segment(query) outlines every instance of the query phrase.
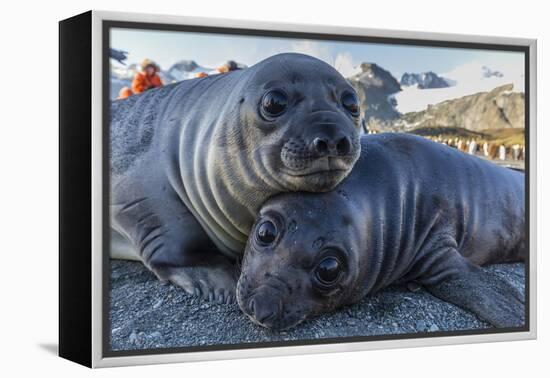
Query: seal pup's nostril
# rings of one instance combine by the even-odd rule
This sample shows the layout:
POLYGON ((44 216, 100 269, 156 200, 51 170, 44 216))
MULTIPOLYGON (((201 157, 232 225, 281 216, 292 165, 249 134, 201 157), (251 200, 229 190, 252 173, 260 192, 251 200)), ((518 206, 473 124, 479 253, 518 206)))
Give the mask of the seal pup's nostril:
POLYGON ((348 137, 342 137, 337 143, 336 148, 338 155, 348 155, 351 149, 351 143, 348 137))
POLYGON ((326 140, 316 137, 313 141, 313 147, 315 151, 316 152, 320 155, 322 156, 326 155, 329 151, 329 146, 326 140))

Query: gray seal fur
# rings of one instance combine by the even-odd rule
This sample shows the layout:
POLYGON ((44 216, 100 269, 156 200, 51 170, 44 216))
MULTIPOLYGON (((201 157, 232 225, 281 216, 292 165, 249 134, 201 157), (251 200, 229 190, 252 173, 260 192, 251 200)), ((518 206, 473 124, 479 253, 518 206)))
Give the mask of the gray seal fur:
POLYGON ((404 134, 381 134, 362 137, 362 155, 350 175, 333 191, 326 193, 285 193, 271 198, 263 206, 249 238, 237 288, 237 299, 242 310, 255 322, 265 327, 282 329, 291 327, 308 318, 354 302, 393 283, 419 283, 437 297, 471 311, 496 327, 523 327, 525 318, 524 298, 521 293, 501 277, 482 272, 481 265, 525 260, 526 252, 524 174, 463 153, 420 137, 404 134), (273 231, 266 244, 265 231, 267 226, 273 231))
POLYGON ((139 259, 161 279, 173 281, 188 291, 209 298, 230 300, 235 287, 236 275, 233 262, 241 257, 252 225, 259 208, 266 199, 278 193, 293 191, 326 191, 334 188, 351 170, 360 153, 358 117, 345 109, 340 101, 343 93, 354 92, 352 87, 334 68, 315 58, 300 54, 278 54, 247 69, 181 82, 112 103, 110 159, 111 163, 111 219, 114 256, 126 256, 119 240, 127 240, 139 259), (260 110, 265 93, 276 89, 286 94, 289 103, 282 115, 266 118, 260 110), (321 151, 314 142, 320 140, 325 148, 321 151))

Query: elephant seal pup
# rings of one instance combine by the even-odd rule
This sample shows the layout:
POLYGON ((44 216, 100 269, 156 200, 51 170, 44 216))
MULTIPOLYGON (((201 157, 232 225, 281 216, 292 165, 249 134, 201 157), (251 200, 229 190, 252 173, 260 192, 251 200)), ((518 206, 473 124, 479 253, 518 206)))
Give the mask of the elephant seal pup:
POLYGON ((417 282, 439 298, 468 310, 497 327, 522 326, 524 322, 524 297, 500 276, 484 272, 479 265, 523 260, 526 254, 524 174, 491 163, 419 137, 405 134, 380 134, 362 137, 362 153, 351 174, 333 191, 326 193, 290 193, 277 195, 265 202, 251 232, 242 265, 242 271, 237 287, 237 298, 240 308, 256 323, 269 328, 286 329, 308 318, 354 302, 393 283, 417 282))
POLYGON ((186 291, 222 301, 232 301, 238 274, 232 261, 241 257, 252 225, 260 206, 269 197, 281 192, 298 191, 318 192, 331 190, 350 172, 360 153, 359 132, 359 112, 357 96, 350 84, 331 66, 318 59, 303 54, 279 54, 266 59, 247 69, 182 82, 113 103, 111 110, 111 143, 110 147, 111 179, 110 211, 113 245, 120 245, 120 240, 127 240, 139 259, 162 280, 169 280, 183 287, 186 291))

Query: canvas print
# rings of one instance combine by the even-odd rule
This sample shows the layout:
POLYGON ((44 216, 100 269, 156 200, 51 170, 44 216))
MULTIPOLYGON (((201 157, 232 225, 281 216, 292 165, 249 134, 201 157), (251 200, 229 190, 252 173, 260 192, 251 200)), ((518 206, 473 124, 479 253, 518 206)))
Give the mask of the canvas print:
POLYGON ((359 341, 401 337, 419 337, 513 331, 526 327, 526 261, 528 255, 526 221, 526 52, 497 46, 439 46, 395 40, 379 41, 277 35, 273 36, 199 30, 157 30, 150 28, 110 27, 108 40, 109 86, 108 162, 109 262, 105 281, 108 289, 106 342, 111 353, 139 353, 359 341))

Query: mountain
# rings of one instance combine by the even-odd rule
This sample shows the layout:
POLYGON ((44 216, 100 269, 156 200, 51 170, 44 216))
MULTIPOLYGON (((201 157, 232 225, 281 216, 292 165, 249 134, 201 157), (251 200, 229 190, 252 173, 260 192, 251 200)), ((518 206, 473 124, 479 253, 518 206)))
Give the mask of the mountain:
MULTIPOLYGON (((525 101, 523 92, 513 92, 513 84, 500 85, 490 90, 464 95, 459 91, 455 91, 446 79, 432 72, 416 74, 405 73, 399 82, 386 70, 374 63, 364 63, 360 66, 361 72, 347 79, 359 94, 360 104, 363 114, 363 121, 368 128, 383 131, 402 131, 425 127, 444 127, 461 128, 476 132, 481 130, 494 129, 524 128, 525 101), (444 99, 436 102, 428 103, 422 110, 402 113, 399 110, 403 104, 396 102, 402 100, 402 90, 409 90, 413 85, 417 97, 422 97, 433 91, 420 90, 420 88, 430 88, 444 99), (448 96, 443 96, 439 91, 449 91, 448 96)), ((479 80, 494 80, 497 84, 502 78, 502 72, 490 70, 486 66, 484 72, 491 77, 479 80)))
POLYGON ((445 79, 439 76, 435 73, 431 71, 427 72, 421 73, 404 73, 401 78, 400 84, 404 86, 416 86, 420 89, 441 88, 445 88, 450 86, 449 82, 445 79))
POLYGON ((172 65, 168 71, 170 72, 174 70, 184 71, 189 72, 187 71, 192 71, 199 67, 199 65, 193 60, 180 60, 172 65))
POLYGON ((213 69, 199 66, 194 60, 180 60, 172 65, 166 72, 173 80, 171 82, 184 80, 196 77, 199 72, 212 73, 213 69))
POLYGON ((362 63, 360 66, 361 72, 353 76, 348 78, 348 80, 358 93, 364 121, 367 124, 373 124, 394 120, 400 118, 400 113, 395 109, 396 103, 393 95, 401 90, 400 84, 390 73, 374 63, 362 63))
POLYGON ((422 111, 406 113, 393 125, 407 129, 426 127, 459 127, 474 131, 489 129, 524 128, 525 104, 524 93, 513 92, 513 84, 508 84, 496 88, 488 92, 482 92, 446 101, 433 105, 422 111))

